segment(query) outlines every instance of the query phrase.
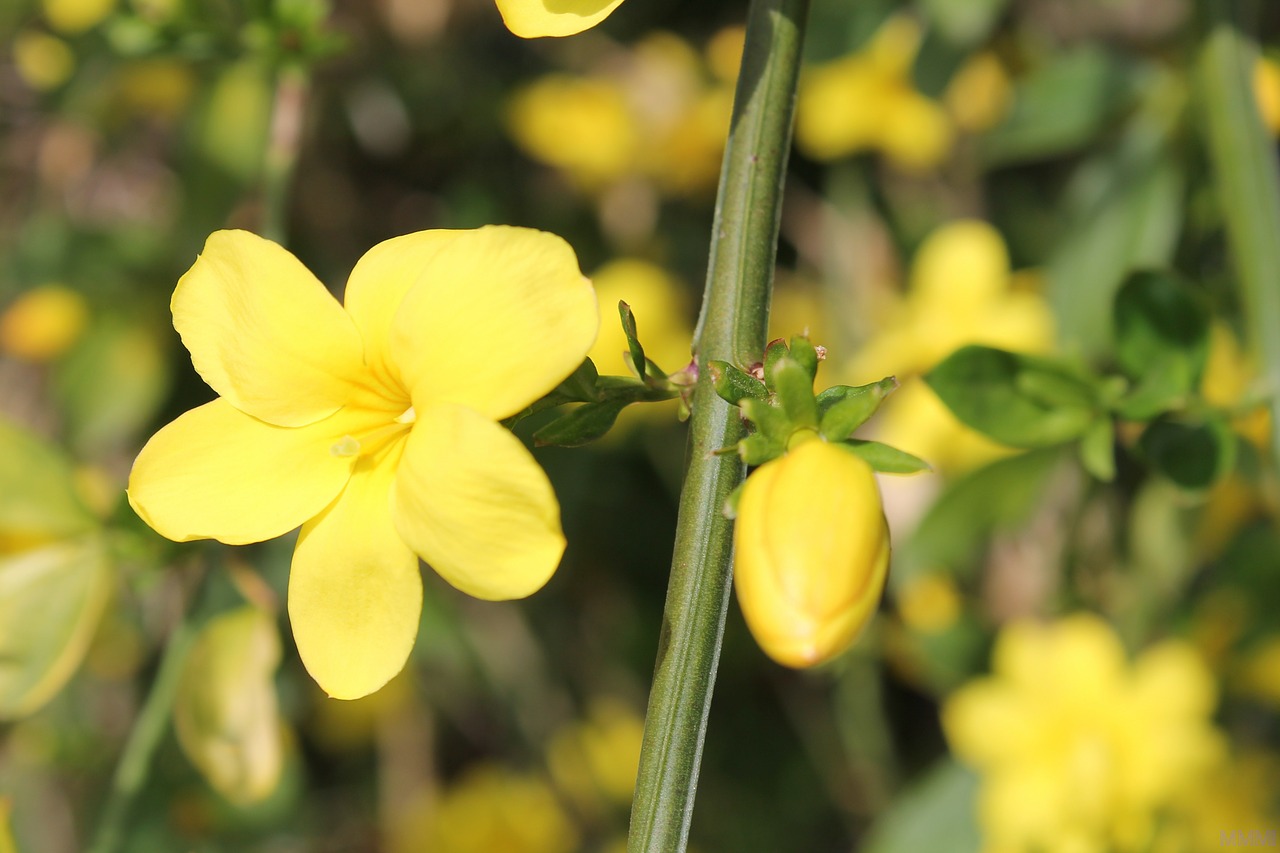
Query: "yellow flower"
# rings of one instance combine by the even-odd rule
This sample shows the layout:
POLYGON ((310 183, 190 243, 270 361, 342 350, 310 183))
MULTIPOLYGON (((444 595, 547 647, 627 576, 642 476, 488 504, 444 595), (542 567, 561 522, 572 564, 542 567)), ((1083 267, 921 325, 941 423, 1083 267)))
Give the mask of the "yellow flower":
POLYGON ((333 697, 354 699, 376 690, 401 669, 417 634, 421 601, 417 554, 455 587, 483 599, 524 597, 540 588, 555 570, 564 547, 557 503, 547 477, 519 441, 496 422, 540 398, 581 363, 598 328, 594 295, 569 246, 554 235, 520 228, 486 227, 475 231, 423 231, 380 243, 359 260, 347 283, 344 309, 296 258, 278 245, 243 231, 216 232, 174 291, 173 320, 201 376, 221 397, 183 415, 152 437, 135 461, 129 483, 129 500, 141 517, 161 534, 178 541, 209 538, 236 545, 270 539, 302 525, 290 572, 288 607, 300 657, 316 681, 333 697))
POLYGON ((886 577, 890 549, 889 537, 876 479, 868 464, 845 450, 814 437, 750 473, 742 493, 735 525, 735 583, 738 601, 750 631, 763 650, 777 662, 798 669, 830 661, 848 648, 876 610, 886 577))
POLYGON ((510 31, 518 36, 525 38, 572 35, 594 27, 606 18, 621 4, 622 0, 496 0, 498 9, 510 31))
POLYGON ((944 632, 954 624, 963 609, 960 595, 949 575, 938 572, 932 572, 917 576, 904 584, 898 594, 898 609, 903 622, 916 631, 926 634, 936 634, 944 632))
POLYGON ((24 292, 0 316, 0 350, 30 361, 42 362, 56 359, 78 341, 89 322, 89 309, 84 299, 78 292, 59 284, 45 284, 24 292))
POLYGON ((118 0, 43 0, 42 4, 45 17, 51 27, 60 33, 73 34, 86 31, 97 25, 114 10, 118 0))
POLYGON ((33 30, 26 30, 15 34, 12 47, 15 67, 19 75, 33 90, 44 91, 55 89, 69 79, 75 68, 76 63, 74 54, 66 42, 54 36, 33 30))
POLYGON ((1092 615, 1075 615, 1049 625, 1016 622, 1000 632, 993 654, 993 674, 964 686, 946 701, 941 715, 953 752, 980 772, 982 779, 977 811, 988 849, 1004 851, 1146 850, 1161 811, 1183 797, 1222 756, 1222 740, 1210 722, 1217 691, 1207 667, 1189 644, 1168 640, 1143 652, 1131 666, 1113 628, 1092 615))
POLYGON ((812 69, 802 78, 797 105, 796 142, 800 149, 815 160, 830 161, 868 150, 879 150, 904 171, 928 171, 941 163, 951 148, 954 130, 942 106, 915 90, 909 77, 921 39, 920 27, 910 18, 897 16, 890 18, 860 52, 812 69))
POLYGON ((570 797, 581 810, 589 812, 599 809, 602 798, 620 805, 630 803, 636 778, 643 736, 643 720, 627 705, 619 700, 606 698, 594 700, 589 709, 587 718, 564 727, 553 736, 547 750, 547 763, 552 777, 560 790, 570 797))
POLYGON ((917 377, 966 344, 983 344, 1022 352, 1043 352, 1052 347, 1055 320, 1047 303, 1030 284, 1027 273, 1011 274, 1007 248, 998 230, 979 220, 959 220, 943 225, 930 234, 918 249, 912 266, 910 288, 905 298, 892 308, 875 336, 864 344, 847 373, 855 385, 894 374, 904 385, 883 407, 883 434, 886 441, 924 458, 942 470, 960 470, 987 462, 1010 451, 963 426, 917 377))
POLYGON ((943 100, 957 127, 968 133, 978 133, 996 126, 1007 114, 1013 99, 1013 90, 1006 72, 999 59, 989 51, 974 55, 959 69, 946 88, 943 100))
POLYGON ((1280 64, 1264 57, 1258 57, 1253 72, 1253 85, 1256 103, 1264 126, 1272 135, 1280 135, 1280 64))

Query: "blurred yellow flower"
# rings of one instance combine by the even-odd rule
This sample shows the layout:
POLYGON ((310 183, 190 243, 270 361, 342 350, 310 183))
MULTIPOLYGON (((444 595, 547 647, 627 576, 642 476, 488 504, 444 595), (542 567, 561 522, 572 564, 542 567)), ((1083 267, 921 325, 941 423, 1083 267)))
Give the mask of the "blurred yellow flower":
POLYGON ((810 667, 830 660, 847 650, 877 609, 887 573, 890 545, 878 484, 869 465, 860 458, 815 436, 750 473, 743 488, 734 529, 735 554, 734 583, 744 618, 758 644, 775 661, 794 668, 810 667))
POLYGON ((1258 373, 1256 361, 1243 350, 1237 337, 1228 325, 1219 319, 1211 323, 1209 352, 1201 380, 1200 390, 1206 401, 1212 405, 1229 409, 1238 409, 1247 405, 1246 411, 1238 412, 1232 423, 1234 429, 1259 449, 1265 449, 1270 441, 1271 420, 1269 408, 1265 404, 1265 397, 1257 391, 1258 373))
POLYGON ((54 360, 65 352, 79 340, 89 322, 89 309, 83 297, 76 291, 61 284, 49 283, 25 291, 5 309, 0 318, 0 351, 29 361, 42 362, 54 360))
POLYGON ((1007 114, 1013 99, 1013 88, 1001 62, 992 52, 985 51, 975 55, 965 62, 949 82, 943 97, 943 101, 957 128, 972 135, 996 126, 1007 114))
POLYGON ((507 126, 513 140, 528 156, 564 172, 573 183, 587 192, 602 192, 630 178, 640 178, 668 195, 692 195, 715 186, 732 110, 733 80, 721 77, 737 44, 734 27, 712 38, 705 59, 683 40, 669 33, 655 32, 640 40, 624 58, 609 57, 596 72, 577 76, 553 73, 516 91, 507 110, 507 126))
POLYGON ((558 789, 570 797, 578 807, 586 811, 598 810, 602 800, 617 805, 626 805, 630 803, 638 769, 643 733, 643 719, 626 704, 616 699, 603 698, 592 701, 585 720, 575 722, 558 731, 552 738, 547 750, 548 768, 558 789))
POLYGON ((605 19, 621 4, 622 0, 496 0, 498 9, 510 31, 516 35, 525 38, 568 36, 590 29, 605 19))
POLYGON ((111 13, 117 4, 117 0, 42 0, 43 14, 51 29, 66 34, 74 34, 83 32, 97 25, 111 13))
POLYGON ((891 375, 904 383, 883 407, 882 432, 888 442, 929 461, 943 471, 956 471, 982 464, 1010 451, 961 425, 917 377, 966 344, 982 344, 1023 352, 1044 352, 1052 347, 1055 332, 1052 312, 1027 273, 1011 274, 1007 250, 1000 234, 989 224, 976 220, 958 220, 939 227, 922 243, 914 259, 908 295, 890 308, 876 335, 866 342, 854 358, 847 374, 856 385, 891 375))
POLYGON ((220 614, 204 626, 187 656, 177 691, 173 713, 175 731, 183 751, 215 790, 232 802, 242 805, 260 802, 277 789, 284 762, 283 721, 280 716, 273 679, 282 655, 274 617, 250 605, 220 614))
POLYGON ((54 36, 34 30, 23 30, 13 38, 12 49, 16 71, 26 84, 37 91, 47 91, 59 87, 69 79, 75 68, 75 57, 70 47, 62 40, 54 36))
POLYGON ((928 572, 912 578, 903 583, 897 595, 898 610, 904 624, 920 633, 935 634, 945 631, 955 623, 962 610, 960 595, 950 576, 937 572, 928 572))
POLYGON ((629 372, 624 354, 629 350, 618 313, 618 301, 626 301, 635 315, 646 355, 666 370, 675 371, 684 367, 691 359, 692 326, 688 293, 666 270, 652 263, 637 259, 619 259, 606 264, 591 276, 599 302, 601 322, 599 335, 589 355, 602 373, 624 375, 629 372))
POLYGON ((1280 136, 1280 64, 1265 57, 1259 57, 1255 64, 1253 72, 1253 85, 1257 105, 1263 124, 1272 135, 1280 136))
POLYGON ((1190 645, 1173 639, 1149 648, 1130 665, 1115 630, 1097 617, 1080 613, 1050 624, 1014 623, 1001 630, 993 652, 992 675, 969 683, 947 698, 941 713, 944 729, 953 752, 982 775, 977 812, 987 850, 1055 853, 1073 851, 1147 851, 1162 810, 1183 798, 1223 756, 1223 740, 1211 723, 1217 688, 1204 662, 1190 645))
POLYGON ((12 806, 11 801, 8 797, 0 797, 0 853, 16 853, 17 849, 10 828, 10 814, 12 806))
POLYGON ((496 422, 540 398, 580 364, 594 340, 598 321, 594 294, 569 245, 556 236, 527 229, 491 226, 473 231, 424 231, 381 242, 358 262, 347 283, 344 309, 291 253, 271 242, 242 231, 216 232, 176 288, 172 301, 174 322, 198 372, 220 397, 183 415, 152 437, 134 462, 128 492, 131 505, 151 527, 174 541, 210 538, 238 545, 277 537, 302 524, 290 573, 288 605, 301 660, 322 688, 335 698, 358 698, 381 687, 402 668, 417 634, 421 602, 420 556, 457 589, 484 599, 519 598, 538 590, 555 571, 564 547, 557 501, 545 474, 519 440, 496 422))
POLYGON ((427 851, 440 853, 570 853, 578 849, 578 833, 548 785, 540 778, 491 764, 485 764, 470 769, 447 788, 431 810, 425 808, 409 816, 402 826, 392 847, 396 852, 427 851))
POLYGON ((910 76, 921 39, 920 27, 908 16, 891 16, 860 52, 808 70, 802 77, 797 105, 796 142, 801 151, 816 160, 829 161, 870 150, 880 151, 903 171, 930 171, 944 160, 952 146, 953 130, 946 113, 938 103, 915 90, 910 76))

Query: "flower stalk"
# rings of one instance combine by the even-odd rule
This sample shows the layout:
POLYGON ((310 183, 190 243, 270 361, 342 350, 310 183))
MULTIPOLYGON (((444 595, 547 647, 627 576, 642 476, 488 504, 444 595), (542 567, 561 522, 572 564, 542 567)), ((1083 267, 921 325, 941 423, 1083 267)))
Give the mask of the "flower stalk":
POLYGON ((685 850, 731 585, 732 527, 721 509, 746 472, 737 455, 715 455, 713 451, 734 445, 745 434, 738 410, 716 395, 707 362, 714 360, 747 365, 762 359, 779 229, 782 190, 790 144, 802 41, 809 0, 752 0, 749 13, 743 58, 717 200, 705 294, 693 345, 700 375, 694 392, 687 474, 680 502, 673 561, 645 727, 641 759, 632 811, 628 850, 632 853, 676 853, 685 850))

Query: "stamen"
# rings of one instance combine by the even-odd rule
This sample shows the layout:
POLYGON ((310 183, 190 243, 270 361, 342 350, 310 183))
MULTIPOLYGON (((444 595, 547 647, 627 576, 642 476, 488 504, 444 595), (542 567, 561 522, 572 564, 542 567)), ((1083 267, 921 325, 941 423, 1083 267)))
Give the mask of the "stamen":
POLYGON ((406 424, 413 424, 416 420, 416 414, 412 406, 411 406, 395 419, 395 423, 406 424))

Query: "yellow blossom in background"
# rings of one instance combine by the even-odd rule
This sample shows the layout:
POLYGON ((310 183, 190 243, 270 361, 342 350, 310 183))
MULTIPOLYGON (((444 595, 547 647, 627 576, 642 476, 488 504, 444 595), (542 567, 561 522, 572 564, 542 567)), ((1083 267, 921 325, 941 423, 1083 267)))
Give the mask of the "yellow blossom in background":
POLYGON ((183 415, 153 436, 135 460, 128 488, 130 504, 151 527, 176 542, 208 538, 239 545, 274 538, 302 525, 289 578, 288 609, 300 657, 313 677, 332 697, 357 698, 378 689, 401 669, 417 635, 422 596, 418 556, 458 589, 483 599, 529 596, 550 578, 565 547, 556 499, 545 474, 519 440, 497 423, 544 395, 579 365, 595 339, 598 318, 594 294, 569 245, 556 236, 527 229, 492 226, 472 231, 424 231, 381 242, 356 263, 340 305, 293 255, 272 242, 243 231, 216 232, 171 299, 175 324, 198 372, 220 397, 183 415))
POLYGON ((121 69, 115 81, 115 96, 121 109, 128 113, 169 120, 180 119, 196 88, 196 80, 190 63, 166 58, 152 58, 132 62, 121 69))
POLYGON ((12 806, 11 801, 8 797, 0 797, 0 853, 16 853, 17 849, 10 828, 10 814, 12 806))
POLYGON ((921 633, 934 634, 944 632, 953 625, 962 612, 962 604, 959 592, 950 576, 937 572, 930 572, 912 578, 903 583, 897 594, 898 610, 903 622, 909 627, 921 633))
POLYGON ((89 309, 83 297, 77 292, 63 285, 51 283, 33 288, 23 293, 0 314, 0 351, 29 361, 44 362, 55 359, 65 352, 79 340, 89 323, 89 309))
POLYGON ((943 101, 957 128, 969 134, 981 133, 999 124, 1010 110, 1013 98, 1013 87, 1001 62, 993 53, 986 51, 974 55, 959 69, 948 84, 943 96, 943 101))
POLYGON ((992 226, 979 220, 958 220, 939 227, 926 238, 913 259, 908 294, 890 309, 875 335, 863 345, 846 373, 856 385, 893 374, 904 384, 882 407, 882 433, 890 444, 917 455, 945 471, 956 471, 982 464, 1009 451, 962 425, 918 378, 963 345, 982 344, 1022 352, 1045 352, 1052 347, 1055 332, 1052 311, 1038 291, 1037 282, 1026 273, 1012 274, 1004 240, 992 226))
POLYGON ((586 719, 566 726, 553 736, 547 748, 547 761, 551 776, 558 789, 571 798, 578 808, 589 812, 599 810, 602 802, 624 807, 631 802, 640 756, 643 733, 643 718, 620 700, 604 698, 592 701, 586 719))
POLYGON ((629 372, 624 354, 628 352, 628 345, 622 328, 618 311, 618 301, 626 301, 635 315, 646 355, 664 369, 673 372, 684 367, 691 359, 692 324, 690 314, 691 307, 688 292, 666 270, 652 263, 637 259, 618 259, 607 264, 592 275, 600 308, 600 332, 589 355, 601 373, 625 375, 629 372))
POLYGON ((890 544, 878 486, 871 466, 851 453, 815 437, 751 472, 743 488, 734 527, 734 584, 745 621, 758 644, 773 660, 796 669, 827 662, 847 650, 878 608, 887 572, 890 544))
POLYGON ((950 120, 940 104, 915 90, 910 73, 922 38, 919 25, 909 17, 892 16, 858 53, 810 69, 801 77, 795 129, 797 146, 808 156, 821 161, 831 161, 866 151, 879 151, 898 167, 908 171, 929 171, 941 163, 949 153, 954 133, 950 120))
POLYGON ((117 0, 40 0, 44 16, 50 27, 58 32, 71 35, 86 31, 97 25, 111 13, 117 4, 117 0))
POLYGON ((620 5, 623 0, 496 0, 498 9, 510 31, 520 37, 529 38, 572 35, 594 27, 602 21, 620 5))
POLYGON ((507 128, 516 144, 530 157, 563 172, 573 184, 587 192, 600 193, 629 179, 639 178, 667 195, 688 195, 708 191, 715 185, 732 110, 733 77, 724 77, 734 50, 741 51, 740 27, 726 29, 712 38, 705 58, 679 37, 669 33, 653 32, 636 43, 624 57, 610 56, 593 72, 581 75, 555 74, 536 80, 515 92, 507 110, 507 128))
POLYGON ((396 853, 416 853, 421 850, 436 853, 572 853, 578 849, 578 833, 547 783, 535 775, 521 773, 493 764, 483 764, 470 769, 448 787, 433 804, 423 803, 407 815, 398 826, 390 847, 396 853))
POLYGON ((1066 853, 1070 851, 1147 851, 1162 811, 1189 795, 1222 757, 1223 740, 1211 722, 1217 688, 1203 660, 1189 643, 1171 640, 1152 646, 1130 663, 1115 631, 1098 617, 1081 613, 1049 624, 1017 622, 1002 629, 993 651, 991 675, 966 684, 947 699, 942 710, 943 727, 954 754, 977 770, 981 778, 977 812, 987 851, 1066 853))
POLYGON ((1271 421, 1269 408, 1265 404, 1265 398, 1257 391, 1258 371, 1255 360, 1246 353, 1231 328, 1221 320, 1215 320, 1210 327, 1209 351, 1200 385, 1201 392, 1208 404, 1229 409, 1238 409, 1252 402, 1232 420, 1232 427, 1258 449, 1266 449, 1270 440, 1271 421))
POLYGON ((1265 57, 1258 57, 1253 72, 1253 86, 1257 105, 1263 124, 1272 135, 1280 136, 1280 64, 1265 57))
POLYGON ((69 79, 75 68, 75 57, 70 47, 62 40, 54 36, 34 30, 23 30, 13 38, 12 49, 15 67, 19 75, 28 86, 38 91, 47 91, 57 88, 69 79))

